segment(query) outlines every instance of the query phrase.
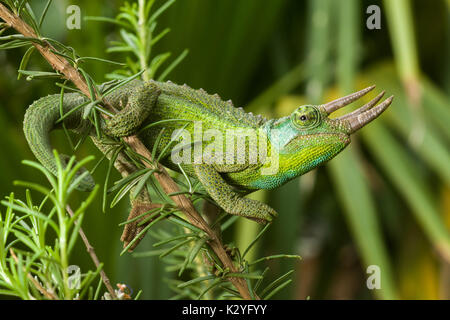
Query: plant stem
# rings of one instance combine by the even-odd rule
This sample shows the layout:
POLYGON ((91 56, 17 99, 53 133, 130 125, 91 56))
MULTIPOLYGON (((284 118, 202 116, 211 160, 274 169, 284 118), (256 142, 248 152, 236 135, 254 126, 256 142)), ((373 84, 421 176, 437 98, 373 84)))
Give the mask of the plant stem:
MULTIPOLYGON (((82 228, 79 228, 79 233, 86 248, 97 269, 99 268, 100 264, 100 262, 95 252, 94 248, 90 243, 87 237, 82 228)), ((110 280, 107 276, 103 269, 100 270, 100 275, 105 286, 110 294, 113 298, 113 299, 117 299, 116 293, 115 292, 111 284, 110 280)), ((69 207, 71 206, 67 205, 66 209, 70 216, 73 216, 73 210, 69 207)))
POLYGON ((65 208, 66 198, 63 186, 63 182, 65 179, 65 173, 59 165, 58 170, 58 186, 56 190, 56 195, 58 200, 58 204, 56 208, 57 212, 60 229, 59 237, 60 255, 60 259, 61 265, 63 272, 63 280, 65 299, 71 300, 71 290, 69 286, 69 279, 67 271, 69 263, 68 264, 67 243, 67 232, 68 232, 65 219, 65 208))
POLYGON ((148 38, 147 37, 146 18, 145 13, 145 0, 139 0, 138 4, 139 10, 138 24, 138 28, 137 32, 139 37, 141 46, 140 51, 139 58, 141 70, 145 70, 142 75, 143 81, 147 81, 151 79, 150 72, 151 70, 148 69, 147 62, 147 58, 151 52, 147 52, 147 48, 150 48, 147 45, 148 38))
MULTIPOLYGON (((215 252, 225 267, 229 269, 231 273, 238 272, 231 259, 226 252, 220 239, 218 236, 209 226, 196 210, 191 201, 182 194, 176 194, 181 191, 178 186, 171 178, 163 166, 158 163, 154 175, 160 184, 166 194, 175 194, 169 197, 176 203, 179 208, 187 217, 191 224, 203 230, 207 234, 210 239, 208 243, 213 251, 215 252)), ((143 145, 141 141, 132 137, 123 138, 130 146, 134 150, 139 150, 141 155, 148 159, 152 159, 151 154, 143 145)), ((241 278, 233 277, 229 279, 238 290, 244 299, 250 300, 251 298, 245 279, 241 278)), ((146 167, 153 169, 151 165, 147 162, 142 162, 146 167)))

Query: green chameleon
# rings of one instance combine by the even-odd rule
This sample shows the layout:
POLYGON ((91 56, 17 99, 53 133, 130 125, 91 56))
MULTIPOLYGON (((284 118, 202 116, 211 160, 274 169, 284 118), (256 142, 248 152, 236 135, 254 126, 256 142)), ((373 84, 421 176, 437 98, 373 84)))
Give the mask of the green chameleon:
MULTIPOLYGON (((288 181, 309 171, 334 157, 350 143, 350 135, 380 115, 392 102, 393 96, 375 106, 382 97, 384 92, 359 109, 335 119, 328 117, 332 112, 355 101, 374 88, 373 86, 323 105, 310 105, 298 107, 290 116, 277 119, 268 119, 245 112, 242 108, 235 108, 231 101, 224 101, 217 95, 209 95, 203 89, 195 90, 185 85, 181 86, 170 82, 143 81, 135 80, 109 94, 105 100, 119 111, 113 117, 102 121, 102 131, 104 135, 98 138, 91 121, 83 117, 83 108, 74 109, 89 100, 79 93, 65 94, 60 110, 60 94, 52 95, 39 99, 28 108, 24 121, 24 133, 34 155, 52 174, 57 172, 49 137, 50 130, 61 128, 61 111, 65 114, 72 111, 63 121, 66 128, 80 134, 89 134, 96 146, 105 154, 109 155, 111 137, 117 138, 136 134, 150 151, 157 143, 156 150, 163 165, 177 171, 183 170, 188 176, 198 179, 212 199, 227 213, 241 216, 264 223, 272 220, 277 214, 271 207, 264 203, 244 197, 244 195, 255 190, 276 188, 288 181), (245 139, 245 144, 238 146, 237 141, 219 138, 218 133, 226 137, 231 132, 255 133, 256 140, 245 139), (258 157, 250 159, 249 154, 254 151, 254 144, 263 148, 258 157), (201 159, 196 159, 195 149, 201 146, 204 151, 201 159), (215 132, 214 139, 202 139, 202 133, 215 132), (223 149, 207 153, 212 144, 223 149), (176 163, 173 159, 174 153, 185 161, 176 163), (195 136, 190 142, 186 134, 195 136), (195 132, 200 123, 202 132, 195 132), (226 147, 234 146, 231 153, 226 147), (189 154, 194 149, 194 155, 189 154)), ((131 200, 132 206, 130 218, 146 212, 152 205, 147 191, 142 191, 137 197, 131 200)), ((132 161, 121 153, 114 165, 124 177, 138 170, 132 161)), ((79 190, 91 190, 95 183, 90 175, 86 175, 79 186, 79 190)), ((131 241, 137 230, 121 237, 124 242, 131 241)), ((106 90, 109 84, 104 84, 102 90, 106 90)))

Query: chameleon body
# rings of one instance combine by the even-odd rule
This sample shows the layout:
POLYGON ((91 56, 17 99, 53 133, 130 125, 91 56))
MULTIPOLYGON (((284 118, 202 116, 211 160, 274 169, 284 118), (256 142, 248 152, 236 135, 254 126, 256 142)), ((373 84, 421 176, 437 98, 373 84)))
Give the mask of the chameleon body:
MULTIPOLYGON (((351 113, 336 119, 328 118, 332 112, 358 99, 374 87, 370 87, 324 105, 300 107, 290 115, 279 119, 268 119, 245 112, 242 108, 235 108, 230 101, 224 101, 217 95, 211 95, 202 90, 195 90, 185 85, 181 86, 170 82, 163 82, 135 80, 107 95, 106 100, 119 111, 110 119, 102 120, 103 138, 98 138, 90 121, 83 118, 83 107, 73 111, 78 106, 88 101, 86 97, 77 93, 64 94, 61 106, 59 94, 42 98, 33 103, 26 112, 24 123, 24 132, 31 149, 39 161, 52 172, 57 172, 48 133, 61 127, 61 122, 57 123, 62 114, 71 113, 63 121, 66 128, 80 134, 89 134, 99 149, 105 154, 108 149, 105 138, 112 137, 122 137, 136 134, 149 150, 155 148, 162 164, 176 171, 183 170, 188 176, 198 179, 208 193, 227 213, 244 216, 259 222, 271 221, 278 213, 264 203, 246 198, 242 195, 258 189, 273 189, 292 179, 305 173, 334 157, 350 143, 350 135, 382 113, 392 101, 392 97, 375 106, 383 94, 379 95, 367 104, 351 113), (239 146, 233 142, 234 149, 231 155, 227 143, 227 134, 242 131, 257 138, 253 142, 247 139, 239 146), (195 159, 195 149, 200 146, 203 151, 210 149, 213 142, 222 147, 209 153, 203 152, 201 160, 195 159), (255 143, 266 151, 250 162, 249 154, 255 143), (176 150, 186 160, 179 164, 173 161, 172 153, 176 150), (275 160, 277 167, 268 174, 262 173, 272 167, 275 160), (216 134, 206 139, 207 132, 216 134), (200 125, 200 134, 196 131, 200 125)), ((121 154, 114 165, 125 176, 137 170, 130 160, 121 154)), ((150 206, 148 195, 141 193, 132 208, 142 206, 141 212, 150 206)), ((80 190, 90 190, 95 183, 88 174, 79 186, 80 190)))

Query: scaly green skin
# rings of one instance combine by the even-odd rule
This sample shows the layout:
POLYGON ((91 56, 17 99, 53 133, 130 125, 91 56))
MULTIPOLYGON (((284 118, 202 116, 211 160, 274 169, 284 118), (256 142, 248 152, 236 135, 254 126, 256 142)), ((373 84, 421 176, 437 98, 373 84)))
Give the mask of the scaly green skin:
MULTIPOLYGON (((266 204, 243 197, 243 193, 259 189, 273 189, 333 158, 350 143, 349 135, 377 116, 388 106, 376 111, 369 110, 379 99, 372 106, 364 107, 367 111, 346 119, 328 119, 329 113, 356 99, 354 98, 335 102, 331 105, 299 107, 290 117, 269 120, 246 113, 241 109, 234 108, 231 101, 225 102, 216 95, 210 95, 201 89, 197 90, 167 82, 163 83, 154 81, 144 82, 136 80, 115 91, 107 97, 108 102, 120 111, 112 118, 102 122, 103 130, 107 136, 120 137, 137 134, 148 149, 152 150, 158 136, 160 136, 156 154, 160 154, 171 141, 173 132, 185 126, 185 130, 190 134, 195 134, 195 122, 201 122, 203 132, 212 129, 218 130, 225 137, 228 130, 247 130, 256 134, 260 141, 265 141, 267 149, 267 157, 278 155, 278 170, 272 174, 262 174, 261 170, 271 165, 260 158, 255 164, 249 162, 249 141, 232 156, 233 164, 225 163, 225 151, 221 162, 207 163, 204 158, 202 162, 181 163, 181 167, 190 176, 198 179, 212 198, 228 213, 243 216, 261 222, 271 221, 277 213, 266 204), (151 123, 171 119, 180 120, 160 123, 145 130, 138 131, 151 123), (236 163, 239 156, 244 156, 245 162, 236 163), (161 128, 165 128, 161 136, 161 128)), ((24 130, 26 138, 34 154, 41 163, 52 172, 57 172, 49 139, 49 132, 59 126, 54 124, 60 116, 60 95, 52 95, 35 101, 26 112, 24 123, 24 130)), ((64 120, 65 126, 69 129, 81 134, 87 131, 100 150, 105 153, 107 149, 104 139, 98 139, 89 121, 82 118, 83 107, 64 120)), ((64 94, 63 114, 87 101, 86 97, 76 93, 64 94)), ((122 155, 114 165, 123 175, 127 175, 138 169, 122 155)), ((176 144, 172 143, 160 160, 163 165, 179 171, 178 165, 172 162, 171 154, 176 144)), ((82 182, 79 189, 90 190, 95 183, 89 175, 82 182)), ((145 206, 150 204, 148 195, 143 194, 132 206, 145 206)), ((200 140, 202 147, 206 148, 210 142, 200 140)), ((191 142, 200 141, 194 137, 191 142)))

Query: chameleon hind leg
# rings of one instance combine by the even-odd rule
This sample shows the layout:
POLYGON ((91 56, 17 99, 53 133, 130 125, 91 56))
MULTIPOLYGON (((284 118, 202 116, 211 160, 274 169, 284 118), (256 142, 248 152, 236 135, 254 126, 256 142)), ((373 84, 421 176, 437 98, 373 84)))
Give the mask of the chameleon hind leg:
MULTIPOLYGON (((136 247, 142 240, 145 236, 146 232, 141 233, 149 223, 159 216, 159 214, 154 214, 154 209, 161 208, 161 204, 152 203, 147 190, 143 189, 134 199, 130 197, 131 205, 131 210, 127 219, 128 223, 124 227, 123 232, 121 236, 121 240, 125 249, 134 239, 134 242, 127 251, 133 251, 136 247), (147 219, 152 215, 151 219, 147 219)), ((130 189, 130 194, 132 194, 134 188, 130 189)))
POLYGON ((270 222, 277 215, 276 211, 266 204, 252 199, 244 198, 233 190, 231 186, 227 184, 217 170, 211 165, 201 164, 203 165, 195 165, 194 170, 199 180, 205 188, 208 193, 217 203, 221 207, 228 213, 230 214, 242 216, 260 223, 270 222))
MULTIPOLYGON (((125 101, 125 107, 111 118, 105 121, 103 129, 106 134, 115 137, 120 137, 129 136, 135 134, 149 115, 151 110, 156 103, 161 91, 155 82, 150 81, 142 83, 135 83, 123 89, 126 92, 121 92, 116 97, 114 93, 111 96, 111 101, 114 105, 120 107, 125 101)), ((144 214, 154 208, 161 206, 152 203, 147 190, 143 189, 135 198, 131 198, 131 210, 127 220, 132 221, 125 225, 121 238, 124 247, 128 246, 138 235, 139 237, 128 250, 132 252, 144 237, 146 233, 139 235, 152 220, 141 223, 148 218, 149 214, 144 214)), ((120 156, 114 165, 122 175, 124 177, 138 170, 130 161, 120 156), (133 167, 135 168, 124 168, 124 166, 133 167)), ((134 193, 130 190, 130 194, 134 193)))
POLYGON ((152 81, 148 81, 141 84, 136 87, 128 89, 126 93, 128 97, 125 107, 108 120, 106 120, 103 129, 106 134, 115 137, 120 137, 129 136, 135 134, 149 115, 151 110, 156 103, 161 92, 156 83, 152 81))
MULTIPOLYGON (((151 220, 145 221, 151 213, 147 214, 144 213, 162 205, 152 203, 148 192, 145 188, 134 198, 130 197, 131 209, 127 219, 127 221, 132 221, 125 225, 121 236, 121 240, 123 243, 124 248, 125 247, 138 236, 148 223, 158 216, 156 216, 151 220), (141 224, 144 220, 146 223, 141 224)), ((122 154, 120 152, 113 166, 118 170, 122 177, 125 177, 137 171, 137 167, 122 154)), ((92 140, 99 150, 103 153, 107 155, 108 159, 110 159, 111 153, 110 151, 111 145, 104 143, 100 140, 92 136, 92 140)), ((144 237, 146 233, 142 233, 139 237, 128 250, 132 252, 144 237)), ((130 192, 130 195, 133 194, 133 188, 130 192)))

